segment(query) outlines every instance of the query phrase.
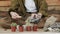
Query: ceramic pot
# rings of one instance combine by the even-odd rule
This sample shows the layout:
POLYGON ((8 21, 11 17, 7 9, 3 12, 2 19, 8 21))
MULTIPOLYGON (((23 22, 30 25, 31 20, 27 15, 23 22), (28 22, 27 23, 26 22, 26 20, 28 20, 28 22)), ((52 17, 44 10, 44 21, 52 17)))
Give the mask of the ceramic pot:
POLYGON ((23 26, 19 26, 19 32, 23 32, 24 31, 23 26))
POLYGON ((37 31, 38 26, 37 28, 37 26, 33 26, 33 31, 37 31))
POLYGON ((14 32, 16 31, 16 27, 15 26, 11 26, 11 31, 14 32))
POLYGON ((26 26, 26 31, 31 31, 31 29, 32 31, 31 26, 26 26))

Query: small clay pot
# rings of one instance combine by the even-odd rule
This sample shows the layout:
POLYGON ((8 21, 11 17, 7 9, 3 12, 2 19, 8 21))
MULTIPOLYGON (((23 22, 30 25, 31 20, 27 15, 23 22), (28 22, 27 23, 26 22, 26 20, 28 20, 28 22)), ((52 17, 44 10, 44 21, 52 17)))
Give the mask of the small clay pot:
POLYGON ((23 26, 19 26, 19 32, 23 32, 24 31, 23 26))
POLYGON ((38 26, 37 28, 37 26, 33 26, 33 31, 37 31, 38 26))
POLYGON ((26 31, 31 31, 31 29, 32 31, 31 26, 26 26, 26 31))
POLYGON ((15 26, 11 26, 11 31, 14 32, 16 31, 16 27, 15 26))

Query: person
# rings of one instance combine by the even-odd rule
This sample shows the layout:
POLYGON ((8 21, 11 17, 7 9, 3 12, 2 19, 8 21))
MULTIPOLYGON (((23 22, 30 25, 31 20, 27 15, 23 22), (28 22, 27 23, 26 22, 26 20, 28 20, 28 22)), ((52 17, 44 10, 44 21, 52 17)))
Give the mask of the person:
POLYGON ((26 13, 26 12, 29 13, 40 13, 45 16, 47 16, 47 11, 48 7, 46 1, 44 0, 11 0, 11 9, 13 9, 13 10, 17 8, 18 8, 18 13, 21 14, 22 12, 22 16, 27 14, 26 13))
MULTIPOLYGON (((21 15, 25 21, 27 18, 28 17, 31 15, 32 17, 32 14, 38 14, 39 13, 44 17, 48 16, 47 11, 48 7, 47 9, 47 4, 45 0, 11 0, 11 9, 13 10, 17 8, 18 8, 18 13, 21 14, 21 15)), ((36 25, 37 25, 37 24, 36 23, 36 25)))

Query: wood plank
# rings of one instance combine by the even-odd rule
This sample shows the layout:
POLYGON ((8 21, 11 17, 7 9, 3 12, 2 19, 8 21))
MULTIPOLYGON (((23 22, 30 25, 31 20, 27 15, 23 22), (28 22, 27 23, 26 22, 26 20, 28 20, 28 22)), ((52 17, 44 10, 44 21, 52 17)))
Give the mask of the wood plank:
POLYGON ((0 0, 1 1, 11 1, 9 0, 0 0))
POLYGON ((0 11, 8 11, 10 7, 0 7, 0 11))
POLYGON ((50 5, 60 5, 60 0, 46 0, 47 4, 50 5))
POLYGON ((0 1, 0 6, 10 6, 11 2, 9 1, 0 1))

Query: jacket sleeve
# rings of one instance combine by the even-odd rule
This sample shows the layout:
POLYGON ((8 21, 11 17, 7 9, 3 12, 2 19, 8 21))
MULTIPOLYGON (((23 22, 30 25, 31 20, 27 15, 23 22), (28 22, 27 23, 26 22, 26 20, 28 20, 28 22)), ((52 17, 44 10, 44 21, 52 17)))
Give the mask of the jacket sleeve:
POLYGON ((11 7, 10 8, 14 10, 14 9, 18 8, 19 4, 18 0, 11 0, 11 7))
POLYGON ((48 7, 47 4, 45 0, 42 0, 40 3, 39 13, 41 13, 43 14, 41 15, 48 16, 47 9, 48 11, 48 7))

